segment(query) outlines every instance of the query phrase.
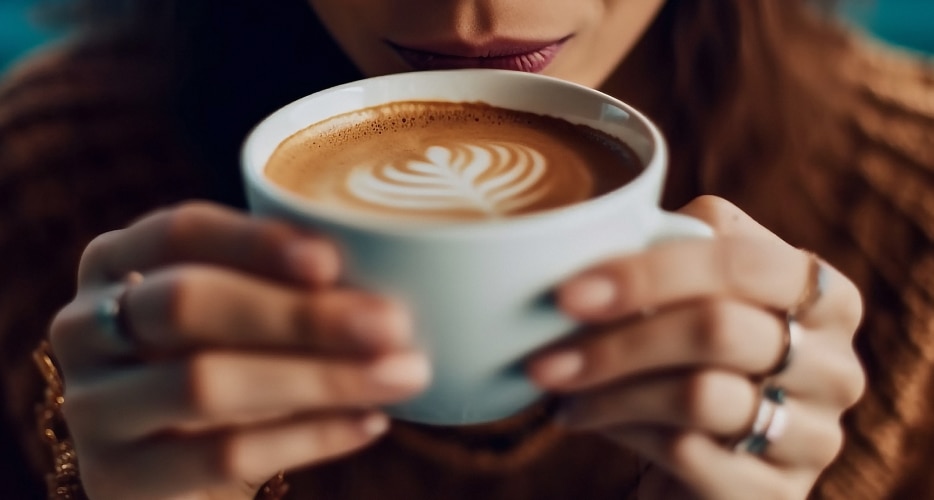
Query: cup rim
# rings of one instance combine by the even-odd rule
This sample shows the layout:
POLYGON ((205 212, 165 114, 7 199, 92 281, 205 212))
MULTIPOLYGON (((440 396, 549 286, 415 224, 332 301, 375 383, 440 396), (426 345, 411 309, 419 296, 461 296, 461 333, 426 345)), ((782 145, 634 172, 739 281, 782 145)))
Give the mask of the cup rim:
MULTIPOLYGON (((507 229, 511 232, 521 232, 576 219, 582 213, 602 212, 615 209, 614 201, 650 181, 653 174, 664 177, 668 159, 668 148, 664 137, 656 125, 641 112, 628 104, 610 95, 580 84, 545 75, 504 70, 486 69, 455 69, 406 72, 373 77, 357 80, 315 92, 282 106, 258 122, 248 133, 241 146, 240 161, 245 190, 256 189, 290 211, 319 221, 354 229, 380 233, 436 235, 453 233, 464 234, 507 229), (458 73, 458 77, 469 78, 499 73, 502 77, 568 87, 619 108, 638 120, 645 126, 654 149, 652 155, 635 178, 621 186, 599 196, 560 207, 496 219, 445 220, 419 219, 387 216, 383 217, 332 208, 310 202, 270 181, 262 172, 269 158, 257 165, 251 159, 252 150, 257 147, 260 134, 274 122, 285 119, 295 109, 301 107, 310 101, 321 99, 348 89, 385 82, 443 74, 458 73)), ((291 133, 296 133, 315 122, 310 122, 301 128, 297 128, 291 133)), ((425 101, 438 102, 439 98, 432 98, 425 101)), ((419 99, 404 98, 405 102, 419 99)), ((453 99, 449 102, 466 102, 453 99)), ((510 106, 495 105, 505 109, 510 106)), ((553 114, 559 118, 565 118, 559 114, 553 114)))

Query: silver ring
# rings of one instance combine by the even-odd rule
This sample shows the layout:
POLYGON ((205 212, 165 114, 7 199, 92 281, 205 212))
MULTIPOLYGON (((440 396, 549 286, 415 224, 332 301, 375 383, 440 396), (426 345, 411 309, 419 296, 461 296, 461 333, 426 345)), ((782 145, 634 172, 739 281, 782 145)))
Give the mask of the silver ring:
POLYGON ((99 330, 124 345, 129 345, 134 343, 131 329, 125 313, 126 309, 126 297, 131 288, 143 281, 143 275, 135 270, 126 275, 118 287, 116 292, 100 299, 96 305, 94 312, 95 323, 99 330))
POLYGON ((770 444, 781 438, 787 428, 788 420, 788 413, 784 405, 785 399, 784 390, 776 386, 767 386, 763 388, 763 392, 754 422, 749 433, 734 446, 734 451, 760 456, 764 453, 770 444))
POLYGON ((809 260, 808 281, 797 302, 784 313, 784 331, 782 352, 777 363, 764 374, 768 377, 778 375, 787 369, 791 362, 801 337, 801 329, 799 318, 810 310, 824 296, 829 278, 827 268, 813 252, 807 252, 809 260))
POLYGON ((787 313, 784 317, 783 348, 778 362, 774 366, 765 373, 765 377, 773 377, 785 371, 790 364, 802 336, 800 325, 793 314, 787 313))

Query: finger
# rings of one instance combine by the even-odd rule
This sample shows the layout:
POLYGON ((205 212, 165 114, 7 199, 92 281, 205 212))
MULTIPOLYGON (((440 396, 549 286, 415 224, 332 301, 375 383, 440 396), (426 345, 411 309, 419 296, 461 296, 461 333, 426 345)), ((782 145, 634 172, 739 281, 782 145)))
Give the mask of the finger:
MULTIPOLYGON (((530 378, 542 388, 561 393, 574 393, 593 389, 609 384, 620 384, 658 373, 701 367, 715 368, 749 375, 762 374, 775 365, 784 352, 784 318, 741 303, 718 301, 665 311, 645 320, 608 328, 603 332, 579 334, 532 357, 526 366, 530 378)), ((802 329, 792 354, 790 366, 772 380, 791 396, 832 411, 847 409, 859 400, 865 388, 865 374, 850 342, 843 336, 821 335, 802 329)))
POLYGON ((765 462, 745 454, 738 454, 727 450, 714 440, 701 433, 648 426, 632 426, 607 431, 605 435, 616 442, 645 457, 679 480, 699 498, 723 500, 745 500, 751 498, 806 498, 807 489, 798 484, 792 484, 765 462))
POLYGON ((738 237, 769 240, 775 243, 783 243, 780 238, 755 220, 734 204, 722 198, 711 195, 703 195, 694 199, 676 212, 697 218, 709 225, 718 236, 738 237))
POLYGON ((712 366, 750 374, 761 374, 776 366, 783 354, 786 323, 783 316, 740 302, 725 300, 706 300, 664 310, 646 318, 604 327, 602 331, 583 333, 549 348, 532 359, 528 366, 530 375, 539 385, 552 390, 573 391, 648 372, 698 366, 712 366))
MULTIPOLYGON (((700 219, 712 227, 717 235, 722 237, 759 240, 786 247, 789 245, 730 202, 715 196, 706 195, 698 197, 677 212, 700 219)), ((834 278, 827 283, 824 295, 829 296, 822 308, 825 317, 828 312, 837 311, 838 317, 830 319, 851 326, 850 331, 855 330, 862 316, 862 301, 856 286, 826 262, 821 261, 821 265, 834 278)), ((798 319, 809 325, 813 323, 806 317, 798 319)))
POLYGON ((690 429, 725 437, 740 435, 746 431, 750 424, 752 415, 759 402, 759 388, 745 377, 730 372, 707 370, 692 372, 668 373, 636 380, 574 395, 567 403, 560 414, 562 424, 574 430, 594 430, 615 427, 622 425, 649 424, 690 429))
MULTIPOLYGON (((707 297, 727 297, 779 311, 786 311, 795 305, 811 279, 811 263, 809 254, 785 245, 765 240, 726 237, 709 240, 686 240, 659 245, 647 251, 618 258, 592 269, 562 285, 558 291, 558 305, 568 314, 585 322, 607 323, 631 316, 646 310, 660 310, 680 303, 707 297)), ((824 295, 807 314, 806 324, 822 325, 828 321, 843 321, 840 330, 851 336, 861 314, 861 301, 855 287, 834 269, 828 268, 827 290, 824 295)))
POLYGON ((243 424, 283 417, 303 412, 372 407, 400 401, 413 396, 427 385, 430 369, 425 356, 413 351, 404 351, 369 360, 334 360, 287 356, 256 355, 231 352, 206 352, 183 362, 168 363, 125 371, 118 376, 111 376, 68 390, 65 413, 71 424, 83 430, 83 434, 110 441, 126 441, 169 430, 197 430, 243 424))
POLYGON ((284 223, 254 218, 214 204, 195 202, 153 213, 125 229, 104 234, 92 241, 85 252, 79 271, 79 284, 86 285, 116 281, 131 271, 145 272, 159 267, 181 263, 201 263, 234 268, 271 279, 306 285, 323 285, 335 282, 339 273, 339 260, 336 248, 323 238, 305 233, 284 223))
POLYGON ((788 398, 779 410, 784 412, 781 422, 777 423, 779 435, 770 441, 761 458, 784 469, 792 471, 821 471, 837 457, 843 446, 844 437, 840 422, 840 412, 833 412, 826 409, 812 406, 795 399, 788 398))
MULTIPOLYGON (((411 327, 407 310, 394 301, 351 290, 304 291, 286 287, 220 268, 201 266, 183 266, 156 271, 126 292, 123 315, 126 333, 141 353, 167 353, 185 349, 209 346, 296 349, 319 352, 375 352, 407 345, 411 338, 411 327)), ((65 364, 72 358, 83 360, 76 368, 110 358, 119 358, 126 353, 125 341, 103 332, 97 322, 95 311, 104 294, 113 292, 103 291, 79 297, 56 317, 51 331, 53 345, 65 364)))
MULTIPOLYGON (((712 227, 718 236, 731 238, 752 239, 787 247, 788 245, 777 236, 730 202, 718 197, 708 195, 698 197, 678 211, 678 212, 700 219, 712 227)), ((862 316, 862 301, 854 284, 826 262, 821 262, 833 279, 829 280, 824 295, 828 297, 823 306, 823 316, 832 311, 837 311, 838 317, 831 320, 852 326, 850 330, 855 330, 862 316)), ((798 319, 809 325, 808 316, 798 319)))
POLYGON ((771 380, 773 384, 783 387, 790 396, 830 411, 839 412, 852 406, 861 398, 866 385, 864 370, 849 340, 841 336, 820 335, 810 331, 804 331, 797 343, 789 367, 771 380))
POLYGON ((102 464, 111 480, 120 484, 125 491, 146 492, 153 499, 179 496, 190 492, 222 487, 245 482, 259 484, 280 471, 304 467, 337 458, 371 443, 388 428, 388 420, 384 415, 371 413, 362 415, 336 415, 305 417, 266 427, 227 430, 199 436, 168 436, 142 443, 129 452, 120 454, 102 464))
POLYGON ((181 267, 158 272, 132 291, 127 298, 127 313, 137 341, 165 349, 195 345, 294 347, 322 350, 359 346, 391 348, 404 345, 411 339, 411 326, 407 312, 401 304, 369 293, 350 290, 326 290, 309 292, 286 288, 245 275, 211 267, 181 267))
MULTIPOLYGON (((655 426, 676 428, 734 440, 749 433, 761 400, 760 388, 744 377, 732 373, 709 370, 684 374, 666 374, 579 394, 568 400, 559 415, 559 422, 565 427, 579 431, 605 430, 625 426, 655 426)), ((836 457, 842 447, 842 433, 839 423, 840 412, 814 406, 789 397, 781 408, 781 420, 775 424, 780 436, 767 448, 766 457, 772 462, 787 468, 822 469, 836 457)))

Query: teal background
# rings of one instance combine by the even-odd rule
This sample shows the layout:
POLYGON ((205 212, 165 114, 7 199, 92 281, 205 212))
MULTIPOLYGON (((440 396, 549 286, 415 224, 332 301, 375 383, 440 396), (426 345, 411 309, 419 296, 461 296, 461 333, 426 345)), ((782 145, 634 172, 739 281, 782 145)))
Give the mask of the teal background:
MULTIPOLYGON (((849 0, 843 2, 842 15, 862 26, 868 31, 896 45, 934 54, 934 0, 849 0)), ((40 27, 30 15, 30 9, 37 0, 0 0, 0 71, 6 68, 11 62, 24 53, 54 36, 50 30, 40 27)))
POLYGON ((30 12, 36 0, 0 0, 0 72, 4 69, 14 60, 34 47, 52 38, 54 34, 49 29, 40 27, 32 17, 30 12))
POLYGON ((892 44, 924 52, 934 55, 934 0, 850 0, 843 2, 843 15, 876 36, 892 44))

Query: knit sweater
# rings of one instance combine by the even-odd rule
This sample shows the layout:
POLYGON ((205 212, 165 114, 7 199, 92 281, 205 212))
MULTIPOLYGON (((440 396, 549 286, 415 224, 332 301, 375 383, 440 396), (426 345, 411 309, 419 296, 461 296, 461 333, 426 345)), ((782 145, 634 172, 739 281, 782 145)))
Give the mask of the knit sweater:
MULTIPOLYGON (((846 163, 815 155, 813 164, 760 174, 776 182, 737 186, 726 171, 703 190, 727 197, 789 242, 815 251, 858 283, 868 310, 856 342, 870 381, 865 397, 845 416, 846 447, 819 482, 814 495, 828 499, 930 498, 934 484, 934 362, 934 71, 915 59, 854 42, 843 68, 849 91, 859 95, 858 105, 838 120, 853 160, 846 163)), ((0 355, 2 394, 7 400, 9 446, 2 449, 4 464, 29 463, 35 468, 0 493, 5 498, 33 498, 39 495, 29 479, 51 468, 36 434, 33 407, 40 398, 42 384, 28 357, 56 312, 74 294, 77 263, 85 245, 97 234, 124 226, 147 211, 196 197, 212 197, 211 178, 193 165, 200 160, 176 123, 172 83, 157 52, 139 44, 66 46, 45 52, 11 73, 0 87, 0 355)), ((294 498, 336 499, 416 498, 475 499, 617 499, 629 497, 637 484, 637 458, 596 436, 563 433, 548 424, 548 408, 541 407, 506 422, 480 428, 440 429, 397 423, 385 439, 358 454, 288 476, 294 498)))

